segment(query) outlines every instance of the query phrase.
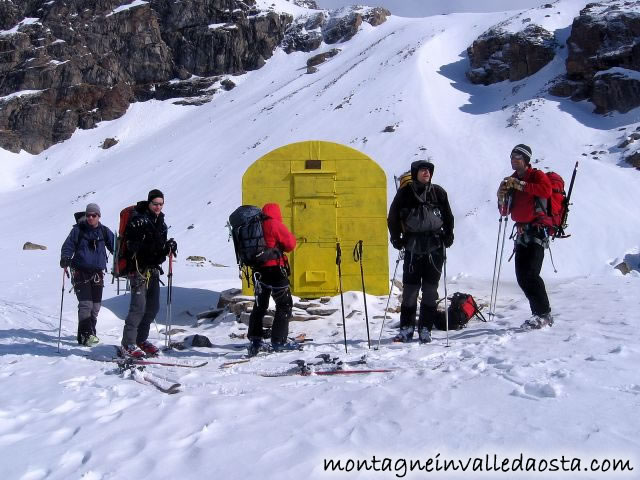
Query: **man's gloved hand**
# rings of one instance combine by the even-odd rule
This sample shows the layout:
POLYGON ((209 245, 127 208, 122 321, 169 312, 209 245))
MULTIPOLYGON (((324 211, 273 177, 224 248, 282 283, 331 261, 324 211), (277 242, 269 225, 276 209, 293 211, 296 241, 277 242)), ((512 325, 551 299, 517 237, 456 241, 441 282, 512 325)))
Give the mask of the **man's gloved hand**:
POLYGON ((448 232, 450 233, 445 233, 442 239, 445 246, 445 248, 450 248, 452 245, 454 240, 454 236, 453 232, 448 232))
POLYGON ((62 257, 60 260, 60 267, 63 268, 68 268, 71 264, 71 258, 66 257, 62 257))
POLYGON ((391 240, 390 240, 392 245, 395 249, 400 250, 405 247, 405 242, 403 238, 399 237, 395 238, 391 238, 391 240))
POLYGON ((165 248, 168 255, 171 251, 174 255, 177 255, 177 243, 173 238, 169 238, 171 239, 168 239, 165 245, 165 248))
POLYGON ((517 190, 522 191, 526 185, 526 182, 517 179, 513 177, 506 177, 503 181, 503 183, 508 190, 513 189, 517 190))
POLYGON ((506 185, 504 179, 500 184, 499 188, 497 192, 498 201, 500 202, 504 202, 507 197, 509 190, 506 185))

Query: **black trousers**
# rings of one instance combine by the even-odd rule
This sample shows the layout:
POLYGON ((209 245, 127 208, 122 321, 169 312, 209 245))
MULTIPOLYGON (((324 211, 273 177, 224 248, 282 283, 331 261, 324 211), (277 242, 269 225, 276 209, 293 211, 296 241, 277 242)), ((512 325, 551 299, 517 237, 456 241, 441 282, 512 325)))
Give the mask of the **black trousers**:
POLYGON ((77 340, 80 345, 91 335, 96 335, 97 316, 100 310, 104 284, 102 272, 94 272, 75 270, 73 273, 73 281, 74 291, 78 300, 78 319, 77 340))
POLYGON ((268 308, 270 297, 273 297, 276 307, 272 329, 272 342, 279 342, 286 343, 288 335, 288 323, 292 313, 293 304, 288 276, 279 266, 270 266, 257 269, 253 272, 258 274, 258 280, 256 288, 256 302, 250 315, 249 329, 248 334, 248 339, 262 338, 264 333, 263 328, 263 318, 268 308))
POLYGON ((431 331, 436 315, 438 294, 437 290, 441 275, 444 258, 442 249, 437 249, 426 255, 416 256, 407 252, 404 259, 403 270, 403 297, 401 305, 400 322, 400 327, 415 327, 416 319, 418 292, 422 290, 422 296, 418 321, 418 328, 426 327, 431 331))
POLYGON ((518 284, 523 291, 529 302, 531 311, 533 315, 542 315, 550 312, 550 306, 544 282, 540 275, 541 270, 544 258, 544 247, 536 243, 532 242, 527 244, 516 243, 515 254, 515 271, 518 284))

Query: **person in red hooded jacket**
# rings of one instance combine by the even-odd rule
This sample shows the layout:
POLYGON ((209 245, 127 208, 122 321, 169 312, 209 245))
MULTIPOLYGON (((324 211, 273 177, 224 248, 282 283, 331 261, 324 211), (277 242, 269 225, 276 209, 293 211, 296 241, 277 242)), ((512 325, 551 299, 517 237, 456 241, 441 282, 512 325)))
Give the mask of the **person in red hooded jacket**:
POLYGON ((537 209, 543 208, 552 193, 552 184, 545 173, 531 167, 530 162, 532 153, 531 148, 522 143, 514 147, 511 153, 511 166, 515 170, 513 174, 502 181, 498 193, 499 208, 503 209, 510 202, 510 215, 516 226, 515 249, 515 270, 517 281, 529 301, 532 317, 524 322, 522 328, 537 329, 554 323, 544 282, 540 275, 544 256, 544 251, 548 246, 548 235, 545 226, 538 223, 537 209))
POLYGON ((266 218, 263 222, 263 232, 266 246, 279 252, 277 258, 268 260, 253 271, 256 297, 256 302, 250 316, 248 336, 250 343, 248 349, 249 356, 254 356, 262 349, 263 329, 263 319, 268 307, 270 297, 273 297, 276 307, 272 329, 271 344, 274 351, 279 351, 287 348, 288 324, 291 315, 293 304, 289 280, 288 262, 285 252, 290 252, 296 247, 296 239, 283 223, 280 207, 277 203, 269 203, 264 205, 262 210, 266 218))

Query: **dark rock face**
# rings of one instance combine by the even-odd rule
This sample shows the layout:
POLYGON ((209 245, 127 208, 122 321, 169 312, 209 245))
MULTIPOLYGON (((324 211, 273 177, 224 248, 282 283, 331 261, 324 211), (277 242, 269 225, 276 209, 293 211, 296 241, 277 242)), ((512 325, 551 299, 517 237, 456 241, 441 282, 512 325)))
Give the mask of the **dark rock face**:
POLYGON ((334 48, 328 51, 318 54, 311 57, 307 60, 307 65, 308 67, 320 65, 326 61, 339 53, 341 50, 334 48))
POLYGON ((385 22, 390 13, 387 9, 379 7, 374 8, 368 7, 358 7, 341 16, 331 16, 325 12, 318 12, 302 18, 297 19, 295 23, 290 26, 286 33, 283 43, 283 47, 287 53, 298 51, 309 52, 318 48, 323 41, 328 44, 333 44, 350 40, 358 31, 363 22, 368 23, 373 26, 377 26, 385 22))
POLYGON ((636 152, 632 154, 625 158, 626 162, 638 169, 640 169, 640 152, 636 152))
POLYGON ((574 100, 589 99, 596 105, 596 113, 604 113, 614 110, 625 112, 640 105, 640 75, 635 72, 640 72, 640 1, 624 1, 623 0, 588 4, 573 21, 571 35, 567 41, 568 49, 568 56, 566 64, 567 75, 559 80, 551 91, 552 95, 569 96, 574 100))
POLYGON ((191 96, 211 85, 207 80, 177 85, 167 84, 173 77, 187 81, 193 74, 202 77, 237 73, 260 68, 283 38, 286 29, 292 21, 291 16, 255 10, 255 0, 152 0, 133 7, 131 0, 74 0, 58 1, 36 0, 0 0, 0 29, 10 31, 0 35, 0 98, 0 123, 0 147, 16 152, 24 149, 31 153, 38 153, 55 143, 69 138, 76 128, 93 128, 99 121, 115 119, 124 114, 131 102, 175 96, 191 96), (34 91, 27 95, 9 95, 25 91, 34 91))
POLYGON ((516 33, 507 32, 499 28, 493 28, 479 36, 467 50, 471 69, 467 72, 467 76, 472 83, 488 85, 506 80, 517 81, 534 74, 551 61, 554 57, 557 44, 552 33, 537 25, 531 24, 521 31, 516 33))

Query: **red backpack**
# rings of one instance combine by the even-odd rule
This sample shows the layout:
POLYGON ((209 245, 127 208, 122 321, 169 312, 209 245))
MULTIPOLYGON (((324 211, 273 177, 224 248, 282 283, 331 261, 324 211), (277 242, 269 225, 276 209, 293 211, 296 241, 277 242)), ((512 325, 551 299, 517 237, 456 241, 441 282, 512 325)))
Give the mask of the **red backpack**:
POLYGON ((564 232, 563 220, 565 219, 565 212, 568 203, 564 180, 560 175, 554 172, 545 172, 551 183, 552 189, 551 196, 547 199, 542 199, 537 196, 535 200, 536 206, 536 217, 535 224, 544 226, 549 228, 549 235, 555 238, 563 238, 567 236, 564 232))
POLYGON ((113 275, 115 277, 121 277, 126 276, 129 272, 133 270, 128 264, 125 233, 126 227, 135 210, 135 205, 124 208, 120 213, 120 219, 118 231, 116 239, 116 248, 114 256, 113 275))

